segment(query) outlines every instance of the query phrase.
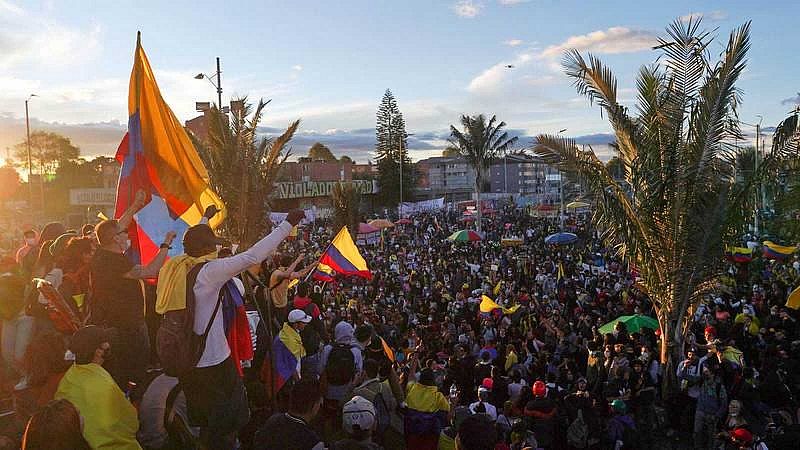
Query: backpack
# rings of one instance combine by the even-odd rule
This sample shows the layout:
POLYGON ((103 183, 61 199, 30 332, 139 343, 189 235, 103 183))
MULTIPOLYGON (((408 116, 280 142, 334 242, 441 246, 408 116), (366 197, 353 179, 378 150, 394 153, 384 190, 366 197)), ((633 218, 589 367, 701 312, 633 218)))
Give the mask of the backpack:
POLYGON ((314 317, 313 313, 316 305, 312 302, 302 309, 308 316, 312 317, 312 321, 300 332, 303 346, 308 356, 316 354, 319 350, 322 342, 318 328, 320 319, 318 317, 314 317))
POLYGON ((586 448, 588 439, 588 427, 584 419, 582 410, 578 410, 578 414, 575 420, 568 426, 566 433, 567 444, 575 448, 586 448))
POLYGON ((351 350, 351 346, 347 344, 343 344, 336 343, 332 347, 326 363, 325 370, 327 380, 330 385, 338 386, 345 385, 351 381, 355 375, 355 358, 351 350))
POLYGON ((158 356, 166 374, 175 377, 180 377, 185 375, 195 368, 205 349, 208 334, 221 305, 225 289, 220 290, 216 306, 202 335, 197 335, 194 331, 196 300, 194 292, 194 286, 198 275, 205 263, 201 263, 194 266, 187 275, 186 290, 186 305, 184 309, 166 312, 163 316, 156 338, 156 347, 158 356))

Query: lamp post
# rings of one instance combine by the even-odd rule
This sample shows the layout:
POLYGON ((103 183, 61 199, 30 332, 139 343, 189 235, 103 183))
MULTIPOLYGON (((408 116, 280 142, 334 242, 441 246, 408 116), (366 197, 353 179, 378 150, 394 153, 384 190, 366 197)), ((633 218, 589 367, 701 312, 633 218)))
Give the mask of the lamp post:
MULTIPOLYGON (((563 184, 563 175, 561 171, 558 171, 559 177, 559 186, 560 208, 560 231, 563 232, 564 230, 564 218, 565 214, 564 207, 563 184)), ((562 129, 557 133, 560 135, 568 129, 562 129)))
MULTIPOLYGON (((29 101, 34 97, 38 96, 35 94, 30 94, 28 98, 25 101, 26 134, 26 142, 28 165, 28 178, 29 200, 29 206, 32 211, 33 205, 32 175, 32 158, 30 142, 30 133, 29 110, 29 101)), ((40 178, 40 182, 42 181, 40 178)))
POLYGON ((216 70, 215 74, 216 78, 216 82, 210 77, 204 73, 197 74, 194 78, 199 80, 206 79, 215 87, 218 95, 218 107, 221 111, 222 107, 222 94, 221 77, 220 58, 216 56, 216 70))

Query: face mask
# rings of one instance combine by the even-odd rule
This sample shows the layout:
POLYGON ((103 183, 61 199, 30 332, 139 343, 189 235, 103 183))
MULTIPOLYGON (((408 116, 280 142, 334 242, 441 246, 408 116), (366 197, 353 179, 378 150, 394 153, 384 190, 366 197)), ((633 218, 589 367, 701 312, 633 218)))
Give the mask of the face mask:
POLYGON ((36 244, 37 242, 36 238, 26 238, 25 241, 28 245, 32 246, 36 244))
POLYGON ((131 246, 131 242, 130 239, 126 239, 121 245, 121 249, 123 253, 127 251, 130 247, 131 246))

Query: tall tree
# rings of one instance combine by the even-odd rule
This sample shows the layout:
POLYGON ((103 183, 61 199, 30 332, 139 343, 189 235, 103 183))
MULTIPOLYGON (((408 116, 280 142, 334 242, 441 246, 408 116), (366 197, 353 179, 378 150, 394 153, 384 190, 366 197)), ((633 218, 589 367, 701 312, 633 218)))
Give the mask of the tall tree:
POLYGON ((506 123, 502 121, 498 123, 494 114, 488 122, 483 114, 474 116, 462 115, 461 122, 463 130, 459 130, 454 126, 450 126, 451 133, 450 142, 453 147, 458 149, 459 153, 475 171, 476 175, 475 193, 476 197, 476 209, 478 213, 478 218, 476 222, 478 231, 481 231, 481 207, 480 196, 485 178, 490 166, 494 160, 510 150, 517 141, 518 137, 509 137, 508 133, 504 130, 506 123))
MULTIPOLYGON (((593 152, 579 150, 574 140, 552 135, 538 135, 534 151, 549 163, 572 175, 580 175, 596 202, 594 219, 608 244, 638 270, 643 288, 650 294, 662 332, 661 360, 665 365, 665 393, 675 388, 676 364, 682 359, 688 330, 688 314, 723 272, 723 244, 738 234, 737 225, 747 213, 740 205, 752 191, 752 184, 734 182, 736 139, 742 139, 735 111, 741 100, 736 84, 746 64, 746 55, 750 45, 750 23, 732 31, 719 62, 710 61, 707 49, 711 48, 712 35, 699 29, 700 21, 676 21, 667 28, 668 38, 661 38, 659 63, 642 67, 637 77, 638 101, 635 116, 618 101, 617 80, 608 67, 591 55, 586 59, 574 49, 564 56, 564 69, 580 93, 602 108, 616 135, 616 147, 632 192, 629 196, 593 152)), ((764 167, 775 163, 770 155, 764 167)))
POLYGON ((330 162, 331 161, 336 161, 336 158, 332 152, 328 147, 318 141, 309 148, 308 157, 313 161, 321 160, 330 162))
POLYGON ((244 98, 238 99, 244 107, 232 110, 230 118, 213 106, 208 116, 209 133, 207 143, 201 142, 193 136, 194 143, 209 173, 211 186, 220 195, 228 210, 228 216, 224 228, 230 238, 238 242, 242 249, 248 247, 266 232, 270 200, 282 165, 290 155, 291 151, 287 146, 299 126, 300 120, 292 122, 280 136, 274 137, 257 136, 257 129, 267 102, 260 100, 255 107, 244 98))
POLYGON ((376 145, 375 150, 378 167, 380 191, 379 196, 381 203, 387 206, 395 206, 400 200, 407 201, 411 199, 415 182, 415 172, 408 154, 408 135, 406 131, 403 116, 391 91, 387 89, 378 108, 376 119, 376 145), (400 191, 402 185, 402 196, 400 191))
MULTIPOLYGON (((54 174, 59 166, 64 164, 69 161, 75 161, 80 155, 80 151, 78 147, 72 144, 70 139, 57 133, 45 131, 34 131, 30 136, 30 146, 31 158, 34 171, 46 176, 54 174)), ((28 149, 25 141, 15 145, 14 149, 15 153, 15 157, 21 167, 27 168, 28 164, 28 149)))
POLYGON ((774 205, 776 214, 768 229, 772 234, 780 236, 790 242, 797 242, 800 238, 800 222, 796 219, 800 211, 800 152, 800 107, 796 107, 794 111, 776 127, 773 138, 773 152, 788 156, 778 166, 781 171, 776 171, 772 181, 778 181, 781 186, 776 193, 774 205))
POLYGON ((333 222, 334 232, 337 233, 343 226, 347 226, 351 236, 355 242, 357 236, 360 219, 360 209, 361 193, 353 183, 338 182, 334 185, 331 194, 332 205, 334 209, 333 222))

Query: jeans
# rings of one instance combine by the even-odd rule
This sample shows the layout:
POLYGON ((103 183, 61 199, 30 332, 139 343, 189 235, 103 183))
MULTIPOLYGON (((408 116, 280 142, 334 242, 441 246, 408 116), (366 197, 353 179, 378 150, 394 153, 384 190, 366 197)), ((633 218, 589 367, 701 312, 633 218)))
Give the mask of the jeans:
POLYGON ((694 426, 694 449, 712 449, 717 428, 717 424, 718 418, 716 414, 712 413, 707 413, 700 410, 695 411, 694 426))
POLYGON ((35 326, 35 321, 34 317, 28 316, 21 312, 18 316, 10 320, 3 320, 2 325, 2 357, 7 363, 16 370, 20 371, 22 367, 26 351, 29 344, 33 337, 35 326))

